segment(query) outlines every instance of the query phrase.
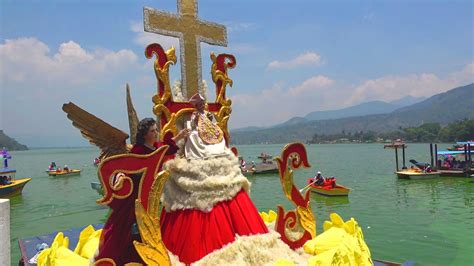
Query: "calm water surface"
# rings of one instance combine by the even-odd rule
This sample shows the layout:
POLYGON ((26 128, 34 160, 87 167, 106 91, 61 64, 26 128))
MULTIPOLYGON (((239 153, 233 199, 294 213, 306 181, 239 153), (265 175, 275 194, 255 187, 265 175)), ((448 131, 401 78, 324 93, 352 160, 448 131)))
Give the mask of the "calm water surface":
MULTIPOLYGON (((393 173, 394 167, 394 150, 384 150, 382 144, 334 144, 330 145, 310 145, 306 147, 312 168, 295 171, 295 182, 302 188, 305 184, 307 178, 319 170, 325 175, 337 176, 338 182, 352 188, 349 198, 328 198, 312 194, 312 208, 317 220, 317 231, 321 233, 323 221, 329 219, 329 213, 336 212, 346 220, 353 216, 362 227, 373 257, 400 262, 413 259, 419 265, 474 265, 474 183, 470 183, 468 178, 446 178, 416 181, 406 180, 398 180, 393 173)), ((20 253, 17 243, 19 238, 34 236, 94 223, 103 223, 107 216, 107 209, 99 206, 94 202, 100 196, 90 188, 90 182, 97 181, 96 169, 91 163, 98 153, 96 148, 76 148, 72 149, 40 149, 11 153, 14 158, 11 162, 12 167, 17 168, 17 177, 33 177, 25 188, 22 195, 11 199, 11 223, 12 265, 16 265, 20 257, 20 253), (74 168, 79 168, 83 171, 80 176, 62 177, 48 177, 45 171, 51 161, 74 168)), ((259 210, 276 209, 276 204, 282 204, 287 209, 292 207, 283 194, 277 175, 248 177, 252 183, 251 197, 259 210)), ((284 145, 253 145, 239 147, 239 153, 249 161, 257 160, 256 156, 262 152, 279 155, 284 145)), ((419 161, 429 161, 429 148, 427 144, 410 144, 407 150, 407 160, 413 158, 419 161)))

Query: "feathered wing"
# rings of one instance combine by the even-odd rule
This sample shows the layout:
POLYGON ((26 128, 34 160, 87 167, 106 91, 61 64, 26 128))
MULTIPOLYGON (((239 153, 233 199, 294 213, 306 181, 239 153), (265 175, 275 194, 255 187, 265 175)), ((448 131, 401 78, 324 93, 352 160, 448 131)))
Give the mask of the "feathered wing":
POLYGON ((129 84, 127 82, 126 89, 126 95, 127 107, 129 123, 131 144, 134 145, 136 142, 136 136, 139 120, 138 116, 134 108, 131 97, 129 84))
POLYGON ((126 140, 129 136, 124 132, 112 126, 100 119, 84 110, 73 103, 70 102, 62 106, 63 111, 67 113, 67 117, 72 121, 73 126, 79 129, 81 133, 90 143, 95 145, 101 149, 100 160, 113 155, 128 153, 126 140))

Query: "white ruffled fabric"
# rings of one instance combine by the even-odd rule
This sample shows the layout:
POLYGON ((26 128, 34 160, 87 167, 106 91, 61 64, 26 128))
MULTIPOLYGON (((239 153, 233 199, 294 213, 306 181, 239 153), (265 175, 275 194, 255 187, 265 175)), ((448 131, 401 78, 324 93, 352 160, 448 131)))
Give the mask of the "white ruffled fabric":
POLYGON ((293 250, 280 239, 280 235, 271 229, 270 232, 266 234, 255 235, 251 236, 236 236, 236 240, 220 249, 213 252, 207 255, 200 260, 192 264, 193 266, 216 265, 230 265, 234 266, 247 265, 263 265, 267 266, 274 265, 280 260, 285 260, 294 263, 294 265, 307 265, 307 260, 310 256, 301 248, 295 251, 293 250))
POLYGON ((250 188, 250 183, 245 176, 242 175, 236 155, 229 154, 226 156, 206 159, 204 160, 188 160, 184 158, 177 158, 167 161, 164 165, 164 169, 170 172, 169 178, 165 185, 161 199, 162 203, 168 212, 177 210, 192 209, 198 209, 204 212, 210 212, 215 204, 220 202, 232 199, 239 191, 243 189, 249 192, 250 188))

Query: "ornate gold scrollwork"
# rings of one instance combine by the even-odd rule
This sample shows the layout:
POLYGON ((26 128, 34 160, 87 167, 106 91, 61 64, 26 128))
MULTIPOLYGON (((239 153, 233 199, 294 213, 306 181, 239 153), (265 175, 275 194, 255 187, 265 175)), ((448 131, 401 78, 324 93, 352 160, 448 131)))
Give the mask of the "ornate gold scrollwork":
POLYGON ((231 142, 230 141, 230 135, 228 129, 228 121, 232 112, 232 108, 231 107, 232 101, 226 98, 226 88, 228 84, 231 88, 234 82, 230 79, 227 73, 228 69, 231 69, 235 67, 236 63, 235 57, 231 55, 227 54, 221 54, 216 56, 214 53, 211 53, 210 57, 213 63, 211 67, 211 71, 212 79, 216 86, 216 103, 220 104, 221 106, 219 110, 216 114, 217 123, 224 133, 225 138, 227 143, 231 142))
POLYGON ((228 68, 235 68, 235 58, 233 62, 222 62, 223 71, 218 69, 217 56, 213 53, 211 53, 210 57, 213 63, 211 67, 211 73, 213 82, 217 85, 219 81, 223 83, 219 86, 221 87, 216 96, 216 103, 220 103, 224 106, 231 106, 232 101, 225 98, 226 87, 228 84, 231 88, 233 84, 233 80, 228 77, 227 72, 228 68))
POLYGON ((297 208, 286 213, 283 207, 284 206, 278 205, 278 214, 277 221, 275 225, 275 230, 280 233, 282 240, 289 245, 292 249, 296 249, 302 246, 307 241, 316 236, 316 221, 311 209, 310 200, 310 191, 306 191, 305 195, 303 196, 294 184, 293 179, 293 169, 297 169, 301 167, 310 167, 308 162, 306 150, 303 144, 299 143, 293 143, 285 146, 281 156, 274 159, 278 162, 280 180, 284 194, 295 206, 297 208), (287 236, 286 231, 298 232, 298 226, 304 230, 303 234, 298 240, 292 240, 287 236))
POLYGON ((139 198, 137 199, 135 205, 135 211, 139 230, 142 242, 134 241, 134 245, 141 258, 142 258, 146 265, 170 265, 170 259, 166 248, 162 240, 160 225, 160 221, 158 215, 160 207, 160 199, 164 186, 169 175, 168 171, 162 171, 156 175, 156 176, 150 191, 148 201, 148 210, 145 210, 139 198))
MULTIPOLYGON (((160 116, 164 114, 167 119, 170 119, 171 114, 169 110, 165 105, 171 98, 171 91, 169 79, 169 69, 170 65, 175 64, 177 59, 175 53, 175 49, 176 48, 172 47, 162 54, 165 58, 160 58, 159 51, 153 50, 153 48, 150 48, 151 52, 148 52, 149 48, 154 46, 150 45, 146 50, 146 57, 150 59, 153 54, 156 56, 154 63, 154 69, 156 77, 158 81, 158 93, 153 96, 152 100, 155 105, 154 106, 153 111, 155 115, 160 116), (161 61, 165 59, 166 61, 163 65, 161 61)), ((160 45, 159 49, 162 49, 160 45)))
POLYGON ((170 132, 174 135, 178 134, 178 130, 176 126, 176 123, 178 119, 186 113, 191 113, 196 110, 193 108, 184 108, 175 113, 171 114, 167 123, 162 127, 160 135, 160 140, 163 140, 164 136, 169 132, 170 132))

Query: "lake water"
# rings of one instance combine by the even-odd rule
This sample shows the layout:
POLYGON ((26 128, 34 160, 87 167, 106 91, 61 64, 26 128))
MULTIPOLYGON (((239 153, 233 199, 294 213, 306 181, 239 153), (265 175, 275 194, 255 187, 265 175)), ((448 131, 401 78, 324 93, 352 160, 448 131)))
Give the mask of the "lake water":
MULTIPOLYGON (((336 176, 340 184, 350 187, 352 191, 348 198, 328 198, 312 194, 312 206, 317 222, 317 233, 322 232, 322 225, 332 212, 338 213, 346 220, 353 216, 363 228, 366 241, 374 258, 403 262, 407 260, 417 261, 417 265, 474 265, 474 185, 469 178, 446 178, 416 181, 408 180, 398 180, 393 173, 395 167, 393 150, 384 150, 382 144, 336 144, 318 145, 306 145, 311 168, 295 171, 295 181, 301 188, 306 184, 306 179, 320 169, 324 175, 336 176)), ((17 178, 26 177, 34 178, 26 186, 22 195, 11 199, 11 223, 12 265, 16 265, 20 257, 20 251, 17 243, 18 239, 96 223, 103 223, 106 219, 108 211, 94 202, 100 197, 90 186, 90 182, 97 181, 96 169, 91 162, 99 152, 94 148, 72 148, 70 149, 40 149, 17 152, 11 152, 13 159, 10 166, 17 169, 17 178), (48 177, 45 171, 51 161, 74 168, 82 169, 81 176, 61 177, 48 177)), ((282 204, 287 210, 293 206, 284 196, 277 175, 249 176, 252 183, 251 197, 259 210, 276 210, 276 204, 282 204)), ((262 152, 279 156, 284 145, 251 145, 238 146, 239 152, 249 162, 253 160, 257 161, 256 156, 262 152)), ((407 160, 412 158, 421 161, 429 161, 429 146, 425 144, 409 144, 407 151, 407 160)))

